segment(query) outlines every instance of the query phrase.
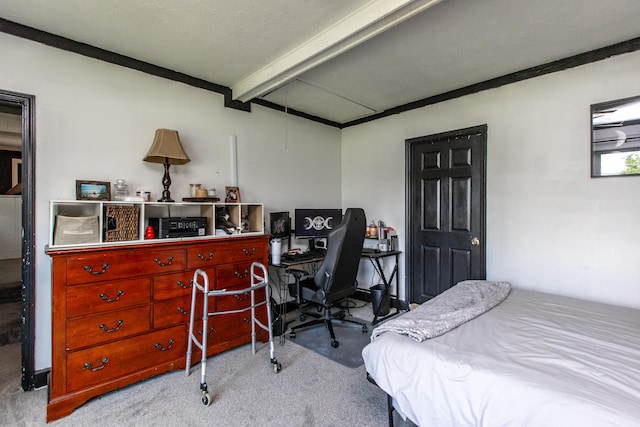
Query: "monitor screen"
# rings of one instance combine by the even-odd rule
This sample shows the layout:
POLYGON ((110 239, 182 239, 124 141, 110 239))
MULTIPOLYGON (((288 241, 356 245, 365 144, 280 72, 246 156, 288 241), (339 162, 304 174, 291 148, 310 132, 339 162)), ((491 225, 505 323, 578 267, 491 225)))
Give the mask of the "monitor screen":
POLYGON ((294 232, 297 238, 322 238, 327 236, 331 230, 341 222, 342 218, 342 209, 295 209, 295 228, 294 232))
POLYGON ((274 238, 287 239, 289 238, 291 233, 289 212, 270 212, 270 227, 271 233, 274 238))

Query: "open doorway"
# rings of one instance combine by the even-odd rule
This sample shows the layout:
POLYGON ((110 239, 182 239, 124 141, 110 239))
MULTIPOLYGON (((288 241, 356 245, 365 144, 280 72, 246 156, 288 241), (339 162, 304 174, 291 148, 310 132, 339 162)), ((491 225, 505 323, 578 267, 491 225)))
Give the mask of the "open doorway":
MULTIPOLYGON (((35 227, 34 219, 35 205, 35 97, 31 95, 21 94, 0 89, 0 110, 19 116, 19 136, 21 143, 18 156, 10 153, 12 184, 9 192, 14 193, 7 196, 14 196, 12 203, 18 204, 15 222, 20 225, 18 248, 15 252, 17 259, 12 251, 6 264, 7 274, 12 279, 18 279, 21 284, 18 296, 19 300, 17 304, 19 308, 20 336, 22 359, 22 390, 30 390, 45 384, 37 384, 34 363, 35 329, 35 227), (19 273, 15 272, 16 263, 20 269, 19 273)), ((12 293, 18 292, 14 289, 9 292, 8 299, 13 299, 12 293)), ((15 280, 10 283, 15 284, 15 280)))
POLYGON ((22 150, 22 108, 17 106, 0 104, 0 347, 21 342, 22 308, 22 241, 21 237, 22 227, 22 185, 21 172, 22 150))

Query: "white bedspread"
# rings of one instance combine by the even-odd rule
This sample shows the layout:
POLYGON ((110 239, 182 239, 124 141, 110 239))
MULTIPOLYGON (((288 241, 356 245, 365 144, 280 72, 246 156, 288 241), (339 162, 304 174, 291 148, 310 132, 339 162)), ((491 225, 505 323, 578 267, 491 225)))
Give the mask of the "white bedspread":
POLYGON ((363 353, 366 369, 380 387, 394 398, 396 407, 418 425, 427 427, 452 426, 522 427, 579 426, 640 426, 640 310, 613 306, 535 292, 512 289, 510 294, 503 302, 484 314, 441 336, 422 342, 394 333, 384 333, 364 348, 363 353))
POLYGON ((423 341, 441 335, 482 314, 494 307, 505 299, 509 293, 511 286, 508 282, 493 282, 481 280, 467 280, 459 283, 415 309, 397 318, 388 321, 373 330, 371 337, 372 341, 385 332, 394 332, 407 335, 417 341, 423 341))

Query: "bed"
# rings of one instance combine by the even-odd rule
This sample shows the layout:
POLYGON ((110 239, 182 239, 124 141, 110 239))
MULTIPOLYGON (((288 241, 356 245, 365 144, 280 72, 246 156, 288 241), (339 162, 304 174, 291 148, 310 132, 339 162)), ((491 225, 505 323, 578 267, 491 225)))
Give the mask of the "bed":
POLYGON ((429 317, 429 303, 443 301, 456 286, 419 307, 374 329, 371 342, 362 351, 367 374, 392 398, 394 407, 402 416, 421 426, 541 426, 640 426, 640 310, 609 305, 532 291, 509 289, 505 298, 471 319, 464 320, 449 331, 424 339, 402 331, 403 316, 429 317))

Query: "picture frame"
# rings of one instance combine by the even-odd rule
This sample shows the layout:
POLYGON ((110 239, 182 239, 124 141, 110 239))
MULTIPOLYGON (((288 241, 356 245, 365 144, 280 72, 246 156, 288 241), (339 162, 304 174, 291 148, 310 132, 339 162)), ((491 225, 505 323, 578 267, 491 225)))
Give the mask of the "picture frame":
POLYGON ((226 186, 225 189, 226 196, 225 199, 225 203, 241 203, 241 199, 240 192, 239 188, 234 186, 226 186))
POLYGON ((111 200, 111 195, 110 182, 100 181, 76 180, 76 200, 111 200))
POLYGON ((12 165, 11 163, 12 179, 12 187, 14 187, 20 183, 22 182, 22 159, 20 158, 13 158, 11 159, 12 165))

